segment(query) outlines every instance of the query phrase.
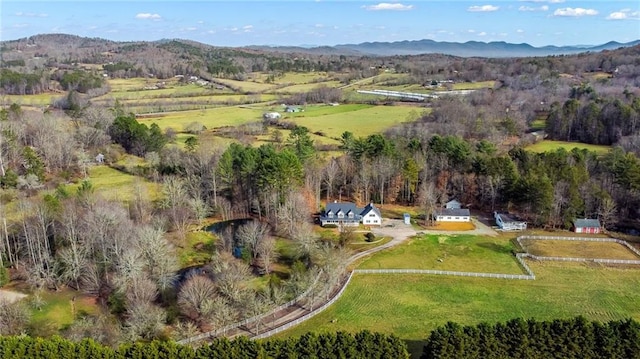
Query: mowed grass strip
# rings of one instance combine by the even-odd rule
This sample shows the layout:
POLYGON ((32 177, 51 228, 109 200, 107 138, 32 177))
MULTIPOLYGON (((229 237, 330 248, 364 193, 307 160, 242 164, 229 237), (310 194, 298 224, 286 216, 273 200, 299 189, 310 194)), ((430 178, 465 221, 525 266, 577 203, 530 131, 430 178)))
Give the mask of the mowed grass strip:
POLYGON ((611 148, 610 146, 587 144, 576 142, 570 142, 550 140, 544 140, 526 147, 525 150, 538 153, 554 151, 563 148, 568 151, 571 151, 573 148, 584 149, 595 152, 601 155, 607 153, 611 148))
POLYGON ((426 235, 415 237, 400 245, 373 255, 361 263, 358 268, 365 269, 427 269, 471 272, 517 274, 524 274, 512 253, 513 246, 508 238, 496 237, 487 237, 468 235, 426 235))
POLYGON ((74 319, 86 314, 94 315, 99 314, 101 310, 94 297, 91 297, 79 292, 68 289, 63 289, 55 292, 44 291, 40 294, 44 304, 39 310, 33 310, 30 324, 34 327, 36 331, 43 335, 51 335, 73 323, 74 319))
POLYGON ((579 241, 557 240, 523 240, 522 244, 529 253, 539 256, 560 257, 585 258, 613 259, 634 260, 640 260, 638 256, 626 247, 620 244, 613 242, 597 242, 579 241))
POLYGON ((588 266, 583 264, 548 262, 529 262, 538 279, 534 281, 423 275, 356 274, 343 295, 336 303, 323 312, 298 326, 284 332, 280 337, 297 336, 310 331, 317 332, 344 330, 354 332, 365 329, 398 335, 402 339, 412 342, 409 346, 419 353, 422 347, 421 341, 428 337, 430 331, 451 321, 463 324, 503 321, 518 317, 545 320, 568 318, 581 315, 591 320, 607 321, 629 318, 640 319, 640 293, 637 289, 640 284, 639 270, 588 266))

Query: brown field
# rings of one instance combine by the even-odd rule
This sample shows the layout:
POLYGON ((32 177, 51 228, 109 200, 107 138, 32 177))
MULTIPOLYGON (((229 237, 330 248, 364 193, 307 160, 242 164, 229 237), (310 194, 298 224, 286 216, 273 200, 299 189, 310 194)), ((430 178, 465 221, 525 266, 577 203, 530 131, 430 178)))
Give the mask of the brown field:
POLYGON ((471 222, 439 222, 433 226, 427 227, 427 229, 436 230, 454 231, 458 231, 475 230, 475 225, 471 222))
POLYGON ((640 259, 637 255, 621 244, 610 242, 591 242, 560 240, 523 240, 522 243, 527 251, 532 254, 539 256, 564 257, 583 258, 615 259, 636 260, 640 259))

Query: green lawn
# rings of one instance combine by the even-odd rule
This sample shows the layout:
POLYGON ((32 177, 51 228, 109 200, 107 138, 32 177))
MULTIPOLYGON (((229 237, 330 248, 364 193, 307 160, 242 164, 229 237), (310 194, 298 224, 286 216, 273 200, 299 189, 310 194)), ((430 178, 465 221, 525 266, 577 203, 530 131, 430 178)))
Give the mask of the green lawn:
POLYGON ((7 95, 3 96, 3 102, 9 105, 15 103, 22 106, 27 106, 44 107, 52 104, 56 100, 64 97, 66 95, 63 93, 41 93, 43 94, 31 95, 7 95))
POLYGON ((545 152, 554 151, 560 148, 564 148, 568 151, 572 150, 573 148, 584 149, 595 152, 599 154, 604 154, 612 148, 610 146, 598 145, 587 144, 576 142, 570 142, 550 140, 544 140, 531 145, 526 147, 525 149, 532 152, 540 153, 545 152))
POLYGON ((375 254, 362 262, 358 268, 365 269, 428 269, 491 273, 524 274, 511 252, 513 247, 509 239, 501 237, 484 237, 469 235, 455 235, 449 236, 426 235, 411 239, 401 245, 392 248, 375 254))
POLYGON ((272 89, 277 85, 273 84, 268 84, 259 82, 247 81, 242 81, 227 79, 223 79, 217 78, 219 79, 215 79, 215 82, 223 84, 230 87, 234 89, 239 89, 240 92, 266 92, 272 89))
MULTIPOLYGON (((392 126, 406 121, 408 116, 416 111, 416 107, 406 106, 372 106, 350 111, 345 111, 321 116, 311 115, 306 115, 306 112, 298 113, 293 120, 297 124, 309 128, 312 132, 321 131, 330 137, 334 137, 338 138, 346 131, 352 132, 357 136, 367 136, 375 133, 379 133, 392 126)), ((338 108, 345 106, 342 105, 338 106, 326 106, 327 111, 342 111, 338 108)))
MULTIPOLYGON (((157 196, 159 189, 159 185, 121 171, 115 169, 105 165, 89 167, 87 179, 91 182, 95 193, 99 193, 108 199, 116 200, 127 201, 132 199, 137 185, 141 185, 143 189, 149 195, 149 199, 153 200, 157 196)), ((71 191, 76 191, 81 181, 77 184, 69 185, 68 188, 71 191)))
POLYGON ((589 319, 603 321, 628 318, 640 319, 640 290, 640 278, 638 269, 607 268, 599 266, 593 267, 583 264, 540 262, 529 262, 538 279, 533 281, 437 276, 433 275, 377 275, 367 274, 355 275, 345 293, 333 306, 306 322, 280 335, 282 337, 300 335, 309 331, 315 332, 345 330, 354 332, 365 329, 395 334, 409 342, 411 352, 420 354, 423 341, 434 328, 453 321, 463 324, 503 321, 518 317, 545 320, 583 315, 589 319))
POLYGON ((338 87, 342 84, 337 81, 324 81, 326 82, 305 83, 301 83, 288 86, 280 88, 275 91, 276 93, 289 94, 299 93, 304 92, 308 92, 316 88, 324 86, 325 87, 329 87, 331 88, 338 87))
POLYGON ((215 246, 216 236, 210 232, 206 231, 197 231, 195 232, 188 232, 184 240, 179 241, 175 240, 173 244, 174 244, 181 268, 184 268, 196 265, 201 265, 210 262, 215 250, 215 246))
POLYGON ((232 107, 226 107, 170 113, 166 115, 142 119, 138 121, 146 124, 157 123, 163 131, 168 128, 172 128, 178 132, 183 130, 185 126, 193 122, 200 122, 208 129, 212 129, 227 126, 235 126, 247 123, 261 120, 263 112, 260 108, 251 108, 242 106, 234 106, 232 107))
POLYGON ((493 88, 495 85, 495 81, 491 80, 488 81, 472 82, 470 82, 454 83, 452 87, 453 90, 466 90, 489 88, 493 88))
POLYGON ((31 326, 36 334, 43 335, 53 335, 58 334, 58 331, 64 328, 72 323, 74 319, 72 307, 73 302, 76 318, 83 314, 96 314, 100 311, 100 307, 95 303, 95 298, 87 296, 79 292, 68 289, 64 289, 56 292, 43 291, 41 295, 44 302, 44 306, 40 310, 36 309, 32 310, 31 326))

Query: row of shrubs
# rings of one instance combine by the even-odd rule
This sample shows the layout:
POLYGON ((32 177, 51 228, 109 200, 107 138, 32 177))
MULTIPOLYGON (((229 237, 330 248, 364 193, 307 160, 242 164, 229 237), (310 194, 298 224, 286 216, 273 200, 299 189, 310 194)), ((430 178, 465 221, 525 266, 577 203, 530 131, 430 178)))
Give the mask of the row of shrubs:
POLYGON ((221 359, 237 359, 320 358, 405 359, 409 358, 405 343, 395 336, 364 331, 354 334, 343 332, 316 334, 308 333, 298 338, 274 339, 255 341, 242 337, 231 341, 225 338, 217 338, 210 344, 195 349, 172 342, 159 342, 124 344, 115 349, 100 344, 90 339, 86 339, 76 343, 59 337, 55 337, 47 339, 24 336, 0 337, 0 358, 6 359, 39 358, 93 359, 148 358, 194 359, 198 358, 221 359))

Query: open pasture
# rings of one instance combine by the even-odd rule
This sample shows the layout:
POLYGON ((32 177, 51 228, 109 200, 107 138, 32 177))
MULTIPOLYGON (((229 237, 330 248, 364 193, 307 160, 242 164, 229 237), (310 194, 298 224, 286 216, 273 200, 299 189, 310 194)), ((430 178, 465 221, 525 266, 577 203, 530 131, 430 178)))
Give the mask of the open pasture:
MULTIPOLYGON (((274 82, 278 84, 304 84, 321 82, 325 82, 330 80, 326 72, 287 72, 282 76, 276 78, 274 82)), ((262 76, 264 80, 269 74, 264 74, 262 76)))
MULTIPOLYGON (((105 198, 113 200, 127 201, 133 199, 138 186, 140 186, 140 190, 147 194, 150 200, 154 200, 159 191, 159 185, 148 181, 141 178, 115 169, 104 165, 90 167, 88 171, 88 179, 92 185, 95 193, 101 194, 105 198)), ((74 191, 80 186, 80 183, 73 185, 69 185, 69 190, 74 191)))
POLYGON ((537 256, 560 257, 585 258, 611 259, 640 260, 638 256, 623 245, 613 242, 596 242, 580 241, 558 240, 534 240, 529 239, 520 241, 528 252, 537 256))
POLYGON ((428 337, 430 331, 451 321, 465 325, 483 322, 505 321, 514 318, 535 318, 541 320, 572 317, 581 315, 591 320, 607 321, 629 318, 640 319, 640 293, 637 289, 640 285, 639 269, 612 268, 574 263, 540 262, 529 262, 538 279, 533 281, 404 274, 356 274, 344 294, 335 304, 308 321, 283 333, 281 337, 297 336, 309 331, 317 332, 343 330, 354 332, 364 329, 394 334, 407 341, 415 358, 419 357, 424 339, 428 337))
POLYGON ((523 272, 515 258, 511 253, 513 247, 509 239, 500 237, 484 237, 468 235, 425 235, 412 238, 400 245, 374 254, 361 262, 358 268, 365 269, 428 269, 454 271, 493 273, 522 274, 523 272))
POLYGON ((277 85, 259 82, 251 81, 241 81, 228 79, 214 78, 215 83, 218 83, 228 87, 233 90, 239 92, 251 92, 253 93, 266 92, 273 89, 277 85))
POLYGON ((235 126, 247 123, 261 120, 263 112, 260 108, 252 108, 241 106, 233 106, 231 107, 225 107, 169 113, 165 115, 161 116, 140 119, 139 122, 147 124, 156 123, 163 130, 171 128, 179 132, 183 130, 185 126, 193 122, 197 122, 201 123, 208 129, 212 129, 227 126, 235 126))
POLYGON ((274 93, 281 94, 293 94, 297 93, 308 92, 319 87, 327 87, 334 88, 340 86, 340 82, 336 81, 328 81, 324 82, 306 83, 299 84, 295 84, 277 89, 274 93))
POLYGON ((598 145, 587 144, 576 142, 570 142, 550 140, 544 140, 526 147, 525 149, 528 151, 539 153, 554 151, 563 148, 568 151, 571 151, 573 148, 584 149, 595 152, 600 155, 604 154, 610 150, 610 146, 598 145))
MULTIPOLYGON (((409 115, 416 110, 414 107, 406 106, 371 106, 367 107, 339 113, 335 113, 322 116, 305 116, 306 112, 298 113, 292 121, 299 125, 309 128, 311 132, 322 131, 326 136, 338 138, 346 131, 350 131, 357 136, 367 136, 376 133, 380 133, 392 126, 406 121, 409 115)), ((343 105, 333 107, 325 106, 328 108, 341 108, 343 105)))
POLYGON ((450 84, 452 85, 452 90, 473 90, 489 88, 493 88, 495 85, 495 81, 491 80, 487 81, 471 82, 463 82, 450 84))
POLYGON ((8 105, 15 103, 21 106, 25 106, 44 107, 48 106, 52 104, 57 100, 64 97, 65 93, 46 92, 48 93, 44 93, 35 95, 3 95, 1 98, 3 104, 8 105))

